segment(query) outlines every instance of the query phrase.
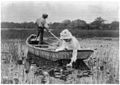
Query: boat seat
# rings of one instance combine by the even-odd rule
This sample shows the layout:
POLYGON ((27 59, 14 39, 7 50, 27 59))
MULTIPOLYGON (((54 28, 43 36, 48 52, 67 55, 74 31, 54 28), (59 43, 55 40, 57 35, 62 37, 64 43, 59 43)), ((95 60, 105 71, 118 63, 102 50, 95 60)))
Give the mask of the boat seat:
POLYGON ((49 48, 49 45, 35 45, 35 47, 45 48, 49 48))

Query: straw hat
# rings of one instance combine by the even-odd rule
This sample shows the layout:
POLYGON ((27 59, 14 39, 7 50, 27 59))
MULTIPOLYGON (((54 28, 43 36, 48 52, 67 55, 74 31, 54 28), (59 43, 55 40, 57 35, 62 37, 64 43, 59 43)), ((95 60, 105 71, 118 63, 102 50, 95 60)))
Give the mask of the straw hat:
POLYGON ((71 32, 67 29, 63 30, 60 34, 60 39, 71 39, 72 37, 72 36, 71 32))

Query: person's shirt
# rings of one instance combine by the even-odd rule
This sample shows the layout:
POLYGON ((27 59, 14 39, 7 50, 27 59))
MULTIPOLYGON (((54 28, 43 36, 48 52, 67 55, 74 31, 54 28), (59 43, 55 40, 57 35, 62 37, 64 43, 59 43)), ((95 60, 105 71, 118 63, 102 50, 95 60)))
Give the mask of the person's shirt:
POLYGON ((36 22, 39 28, 40 27, 44 27, 48 28, 49 27, 46 21, 46 19, 40 18, 39 17, 36 21, 36 22))

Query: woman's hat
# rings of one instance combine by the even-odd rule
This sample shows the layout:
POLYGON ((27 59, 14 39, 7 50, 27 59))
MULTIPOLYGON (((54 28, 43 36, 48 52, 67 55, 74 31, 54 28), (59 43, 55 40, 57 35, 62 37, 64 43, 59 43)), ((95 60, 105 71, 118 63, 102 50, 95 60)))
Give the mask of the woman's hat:
POLYGON ((67 29, 63 30, 60 34, 60 39, 71 39, 72 37, 72 36, 71 32, 67 29))

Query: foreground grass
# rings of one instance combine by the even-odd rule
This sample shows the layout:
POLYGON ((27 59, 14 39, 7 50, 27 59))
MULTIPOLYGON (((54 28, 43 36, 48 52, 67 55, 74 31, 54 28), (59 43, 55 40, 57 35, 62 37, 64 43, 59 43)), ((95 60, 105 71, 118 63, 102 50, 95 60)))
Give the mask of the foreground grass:
MULTIPOLYGON (((85 61, 91 69, 93 74, 89 77, 84 77, 80 78, 77 76, 81 73, 80 72, 79 70, 75 70, 73 73, 68 76, 67 81, 63 81, 55 78, 50 77, 51 81, 50 83, 56 84, 60 83, 69 84, 108 84, 118 84, 119 82, 119 49, 118 44, 119 46, 118 40, 110 39, 99 40, 93 39, 82 39, 84 40, 80 40, 80 42, 82 49, 92 49, 94 50, 94 54, 87 60, 85 61)), ((32 69, 28 75, 28 81, 25 81, 26 75, 24 72, 24 70, 23 66, 19 66, 14 64, 16 63, 11 63, 10 60, 13 62, 14 62, 24 56, 25 57, 26 46, 25 45, 23 41, 19 40, 4 40, 3 42, 2 40, 1 47, 2 54, 1 57, 2 61, 1 70, 1 79, 2 83, 23 83, 21 84, 30 83, 39 84, 41 80, 41 76, 36 77, 33 72, 34 72, 35 69, 32 69)))

